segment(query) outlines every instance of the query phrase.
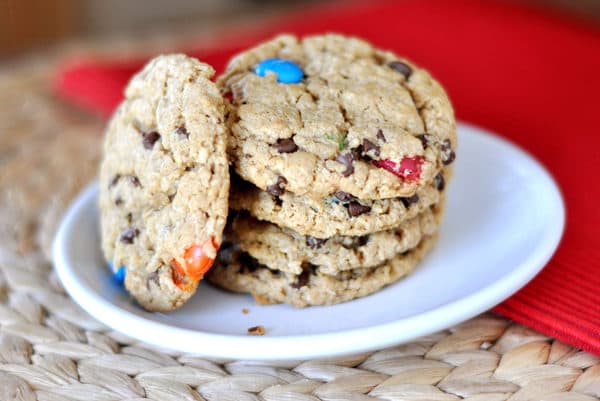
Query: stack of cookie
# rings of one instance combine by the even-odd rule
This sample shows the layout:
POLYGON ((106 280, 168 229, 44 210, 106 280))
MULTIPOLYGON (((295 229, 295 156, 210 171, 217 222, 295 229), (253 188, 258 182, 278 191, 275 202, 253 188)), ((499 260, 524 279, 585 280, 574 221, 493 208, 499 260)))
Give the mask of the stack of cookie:
POLYGON ((338 303, 372 293, 408 274, 434 244, 444 202, 444 189, 450 173, 449 166, 455 158, 456 130, 452 107, 442 87, 425 71, 389 52, 382 51, 361 40, 335 35, 311 36, 301 40, 285 34, 235 57, 217 83, 229 105, 228 124, 231 134, 227 150, 234 169, 229 205, 236 213, 230 213, 230 223, 216 264, 208 275, 210 281, 229 290, 252 293, 260 303, 284 303, 300 306, 338 303))
POLYGON ((335 35, 312 36, 301 41, 286 34, 234 57, 224 74, 213 83, 214 68, 184 55, 160 56, 150 62, 129 82, 124 99, 107 127, 100 176, 100 207, 103 252, 115 275, 140 305, 149 310, 168 311, 183 305, 194 293, 207 271, 212 282, 229 290, 252 293, 260 303, 283 302, 298 306, 338 303, 369 294, 409 273, 434 244, 444 202, 444 191, 456 144, 455 122, 450 102, 440 85, 425 71, 391 53, 378 50, 362 40, 335 35))

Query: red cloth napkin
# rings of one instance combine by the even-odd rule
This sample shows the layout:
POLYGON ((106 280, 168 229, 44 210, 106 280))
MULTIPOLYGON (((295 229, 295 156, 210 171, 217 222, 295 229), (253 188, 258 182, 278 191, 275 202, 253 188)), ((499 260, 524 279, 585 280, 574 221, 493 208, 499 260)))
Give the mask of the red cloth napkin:
MULTIPOLYGON (((495 308, 497 312, 572 345, 600 355, 600 182, 600 47, 600 29, 590 23, 553 11, 519 5, 513 2, 461 0, 410 0, 399 2, 339 3, 323 6, 275 20, 253 32, 227 32, 222 47, 209 50, 187 49, 187 53, 200 58, 221 70, 231 55, 246 46, 279 32, 303 34, 332 31, 362 36, 381 48, 389 48, 428 68, 447 88, 455 106, 458 118, 484 126, 505 136, 530 152, 548 168, 559 183, 567 205, 567 227, 560 247, 545 269, 525 288, 495 308)), ((62 97, 107 116, 121 99, 123 86, 144 60, 123 63, 84 62, 65 67, 57 77, 56 88, 62 97)))

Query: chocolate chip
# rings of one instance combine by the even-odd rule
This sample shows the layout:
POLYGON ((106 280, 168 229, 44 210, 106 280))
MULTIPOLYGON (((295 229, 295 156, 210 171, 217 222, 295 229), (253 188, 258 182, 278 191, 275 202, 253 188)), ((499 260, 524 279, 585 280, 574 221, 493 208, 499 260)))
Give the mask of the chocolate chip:
POLYGON ((293 288, 298 289, 307 285, 309 281, 310 277, 310 272, 307 270, 303 270, 301 274, 298 276, 297 280, 290 285, 293 288))
POLYGON ((287 138, 283 139, 278 139, 277 143, 273 145, 271 145, 277 149, 279 153, 292 153, 297 151, 298 147, 295 143, 293 139, 294 138, 287 138))
POLYGON ((315 275, 318 267, 308 262, 303 262, 301 268, 302 266, 302 273, 300 274, 295 282, 291 284, 292 288, 298 289, 307 285, 310 280, 310 275, 315 275))
POLYGON ((186 128, 185 126, 181 126, 177 128, 175 132, 179 135, 184 136, 187 138, 189 138, 189 133, 186 128))
POLYGON ((362 143, 361 145, 351 149, 352 154, 354 159, 357 160, 364 160, 369 161, 372 159, 367 155, 365 154, 362 143))
POLYGON ((384 142, 386 142, 386 139, 384 135, 382 130, 380 129, 378 129, 376 136, 378 139, 384 142))
POLYGON ((429 134, 425 133, 415 136, 422 142, 423 148, 426 148, 429 144, 433 138, 433 136, 429 134))
POLYGON ((371 151, 374 156, 379 156, 380 154, 380 146, 376 145, 376 144, 365 138, 364 137, 362 145, 363 151, 363 156, 371 151))
POLYGON ((393 61, 387 64, 389 68, 391 68, 405 76, 407 79, 412 73, 412 68, 405 63, 400 61, 393 61))
POLYGON ((133 243, 135 238, 139 235, 139 230, 135 228, 130 227, 123 232, 120 237, 120 242, 124 243, 125 244, 131 244, 133 243))
POLYGON ((309 271, 311 275, 316 275, 316 273, 318 268, 319 267, 306 261, 302 263, 301 267, 303 270, 304 271, 309 271))
POLYGON ((356 201, 353 201, 348 204, 348 213, 350 217, 355 217, 361 215, 370 211, 371 207, 363 205, 356 201))
POLYGON ((452 150, 451 150, 448 155, 447 157, 443 162, 444 165, 448 165, 452 163, 455 159, 455 152, 452 150))
POLYGON ((172 202, 176 194, 177 193, 172 193, 174 194, 169 194, 168 197, 169 202, 172 202))
POLYGON ((419 201, 419 197, 418 194, 416 194, 410 197, 404 197, 400 198, 401 201, 406 208, 407 208, 411 205, 418 202, 419 201))
POLYGON ((242 270, 244 271, 253 272, 257 270, 260 266, 260 264, 257 259, 253 257, 249 254, 245 252, 243 252, 238 256, 238 260, 241 265, 242 270))
POLYGON ((363 246, 366 245, 369 239, 369 236, 367 235, 363 236, 356 237, 356 241, 357 247, 363 246))
POLYGON ((317 237, 310 236, 306 236, 306 245, 310 247, 312 249, 317 249, 321 247, 327 240, 328 239, 315 238, 317 237))
POLYGON ((280 196, 280 195, 284 194, 285 190, 285 186, 288 182, 286 178, 282 176, 278 176, 275 183, 267 187, 266 190, 268 193, 276 197, 280 196))
POLYGON ((441 191, 444 190, 445 186, 445 180, 443 175, 441 174, 443 173, 438 173, 434 178, 434 183, 437 189, 437 190, 441 191))
POLYGON ((339 155, 336 157, 336 161, 344 165, 346 168, 342 173, 343 177, 348 177, 354 173, 353 160, 354 162, 354 156, 353 154, 348 152, 349 153, 344 153, 339 155))
POLYGON ((160 287, 160 280, 159 271, 157 270, 149 274, 146 279, 146 286, 149 290, 150 288, 150 283, 154 283, 157 287, 160 287))
POLYGON ((122 198, 118 197, 120 198, 115 199, 114 203, 117 207, 118 206, 120 205, 124 203, 123 202, 122 198))
POLYGON ((333 194, 335 196, 334 197, 343 202, 349 202, 355 199, 356 198, 352 195, 348 193, 342 191, 338 191, 333 194))
POLYGON ((121 177, 121 175, 120 174, 116 174, 111 181, 108 187, 109 189, 113 187, 117 184, 121 177))
POLYGON ((453 149, 452 151, 451 144, 451 143, 449 139, 445 139, 442 144, 441 147, 442 157, 442 161, 444 165, 447 165, 451 163, 455 160, 455 153, 453 149))
POLYGON ((150 131, 152 132, 143 133, 142 135, 142 139, 143 145, 145 149, 152 149, 155 143, 160 137, 160 135, 155 131, 150 131))
POLYGON ((130 176, 129 178, 132 185, 134 185, 136 187, 140 187, 141 185, 141 184, 137 176, 130 176))

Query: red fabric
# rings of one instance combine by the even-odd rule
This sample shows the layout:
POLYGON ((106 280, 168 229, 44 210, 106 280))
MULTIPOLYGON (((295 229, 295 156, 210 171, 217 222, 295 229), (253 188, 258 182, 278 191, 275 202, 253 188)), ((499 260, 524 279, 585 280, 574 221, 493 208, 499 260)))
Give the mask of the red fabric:
MULTIPOLYGON (((193 50, 187 51, 221 70, 231 54, 243 47, 281 31, 303 34, 333 31, 361 36, 384 48, 389 48, 428 68, 447 88, 460 118, 501 133, 533 154, 551 171, 562 189, 567 207, 567 226, 563 240, 557 252, 543 272, 521 291, 495 308, 497 312, 565 342, 600 355, 600 210, 599 206, 600 132, 597 124, 600 113, 600 29, 574 17, 547 10, 526 7, 515 3, 466 0, 408 0, 400 2, 337 3, 278 19, 251 33, 228 32, 226 42, 219 50, 193 50)), ((121 98, 122 89, 132 73, 139 68, 142 60, 126 63, 82 63, 62 69, 55 86, 61 96, 107 116, 121 98)))

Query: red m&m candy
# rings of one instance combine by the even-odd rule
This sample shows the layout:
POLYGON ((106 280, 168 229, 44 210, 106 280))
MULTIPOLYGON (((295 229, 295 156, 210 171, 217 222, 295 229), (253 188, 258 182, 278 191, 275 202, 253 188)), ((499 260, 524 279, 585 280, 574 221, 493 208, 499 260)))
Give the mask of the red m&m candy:
POLYGON ((378 167, 386 169, 397 176, 408 182, 418 182, 421 176, 421 167, 424 161, 423 156, 416 156, 412 157, 404 157, 399 164, 388 159, 382 160, 374 160, 373 164, 378 167))

